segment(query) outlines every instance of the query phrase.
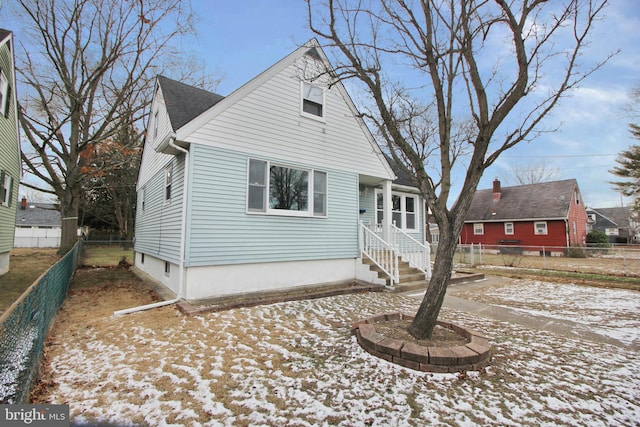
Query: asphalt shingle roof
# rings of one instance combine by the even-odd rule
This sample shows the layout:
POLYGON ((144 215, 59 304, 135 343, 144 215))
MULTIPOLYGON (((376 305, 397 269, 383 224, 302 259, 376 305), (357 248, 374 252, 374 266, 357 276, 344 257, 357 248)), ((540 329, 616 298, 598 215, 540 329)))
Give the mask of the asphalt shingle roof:
POLYGON ((61 226, 61 215, 57 205, 46 203, 28 203, 24 210, 19 207, 16 214, 16 226, 61 226))
POLYGON ((222 100, 224 96, 220 95, 173 80, 163 76, 158 76, 158 81, 161 88, 172 127, 174 131, 179 129, 190 121, 222 100))
POLYGON ((546 219, 567 218, 571 201, 577 188, 577 181, 573 179, 559 181, 507 187, 502 187, 499 201, 494 201, 493 194, 493 189, 478 190, 475 194, 465 222, 494 221, 538 219, 546 219))

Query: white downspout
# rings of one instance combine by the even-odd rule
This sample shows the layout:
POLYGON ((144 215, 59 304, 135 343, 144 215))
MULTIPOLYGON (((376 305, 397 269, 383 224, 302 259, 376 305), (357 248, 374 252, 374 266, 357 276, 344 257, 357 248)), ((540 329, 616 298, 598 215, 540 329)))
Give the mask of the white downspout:
POLYGON ((186 239, 186 229, 188 198, 189 159, 189 150, 180 147, 175 144, 176 134, 172 133, 169 140, 169 146, 185 154, 185 162, 183 183, 182 212, 181 223, 180 246, 179 276, 178 297, 184 299, 186 296, 186 284, 184 276, 184 272, 186 239))

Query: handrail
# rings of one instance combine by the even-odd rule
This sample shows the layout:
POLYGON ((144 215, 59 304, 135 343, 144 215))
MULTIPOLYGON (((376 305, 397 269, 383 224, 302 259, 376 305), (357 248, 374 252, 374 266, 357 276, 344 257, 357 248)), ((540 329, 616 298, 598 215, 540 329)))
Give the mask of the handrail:
POLYGON ((395 225, 395 224, 391 224, 391 231, 392 243, 399 255, 413 267, 423 272, 426 278, 431 277, 430 252, 430 246, 423 244, 395 225))
POLYGON ((399 282, 398 256, 393 246, 380 237, 373 231, 366 226, 360 221, 361 236, 362 242, 362 252, 378 267, 387 275, 390 281, 390 286, 393 286, 399 282))

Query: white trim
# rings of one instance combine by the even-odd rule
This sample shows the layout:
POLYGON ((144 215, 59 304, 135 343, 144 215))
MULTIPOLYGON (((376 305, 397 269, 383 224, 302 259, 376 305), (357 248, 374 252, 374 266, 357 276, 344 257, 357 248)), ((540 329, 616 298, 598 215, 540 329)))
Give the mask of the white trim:
POLYGON ((247 160, 245 196, 246 196, 245 210, 246 214, 253 215, 285 216, 294 217, 317 218, 328 218, 329 208, 329 173, 325 170, 319 170, 312 168, 293 165, 284 162, 263 160, 249 157, 247 160), (298 211, 282 209, 274 209, 269 207, 270 179, 270 170, 272 166, 303 171, 308 173, 307 180, 307 209, 298 211), (251 160, 265 163, 266 167, 265 172, 265 176, 263 206, 263 210, 249 209, 250 166, 251 160), (325 175, 325 190, 324 194, 325 202, 325 215, 316 215, 314 212, 314 198, 315 192, 314 185, 315 171, 325 175))
POLYGON ((512 222, 505 222, 504 225, 504 234, 507 235, 513 235, 515 234, 515 230, 514 223, 512 222), (508 223, 509 224, 511 225, 511 231, 509 232, 507 228, 508 223))
MULTIPOLYGON (((391 197, 389 201, 389 213, 390 211, 389 223, 393 224, 393 213, 396 212, 401 214, 401 219, 402 223, 400 228, 396 223, 396 227, 407 233, 415 233, 420 231, 420 219, 421 217, 420 198, 419 194, 410 193, 395 191, 392 188, 391 197), (414 228, 406 228, 407 222, 406 199, 411 198, 415 200, 414 207, 414 212, 411 213, 415 216, 414 228), (397 196, 400 197, 400 211, 394 211, 392 201, 393 196, 397 196)), ((378 213, 379 211, 377 203, 378 194, 383 194, 383 203, 384 205, 384 190, 376 188, 374 192, 374 207, 375 212, 374 219, 377 224, 378 218, 378 213)), ((386 209, 383 204, 383 221, 384 221, 386 209)))
POLYGON ((473 223, 473 235, 484 235, 484 223, 473 223))
POLYGON ((548 235, 548 228, 547 221, 535 221, 533 225, 534 225, 534 235, 548 235), (538 232, 538 224, 544 224, 544 232, 538 232))
POLYGON ((326 123, 326 91, 323 87, 304 81, 300 81, 300 115, 304 117, 326 123), (309 86, 314 89, 318 89, 322 91, 322 99, 320 103, 318 103, 310 99, 305 97, 305 86, 309 86), (321 115, 317 115, 310 113, 304 111, 304 101, 308 99, 311 102, 313 102, 320 105, 322 113, 321 115))

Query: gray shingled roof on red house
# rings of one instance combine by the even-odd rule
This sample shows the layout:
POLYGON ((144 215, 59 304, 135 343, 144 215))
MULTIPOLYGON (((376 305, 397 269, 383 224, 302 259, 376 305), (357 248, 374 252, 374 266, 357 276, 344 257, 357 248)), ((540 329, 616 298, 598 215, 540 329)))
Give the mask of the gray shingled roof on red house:
POLYGON ((563 219, 568 217, 570 204, 578 188, 576 179, 565 180, 534 184, 505 187, 500 186, 499 181, 494 181, 494 188, 497 182, 500 194, 499 198, 494 198, 494 189, 478 190, 475 194, 465 222, 476 222, 518 220, 540 220, 563 219))
POLYGON ((199 115, 207 110, 222 100, 224 96, 220 95, 167 78, 163 76, 158 76, 158 82, 161 88, 167 110, 173 130, 176 131, 199 115))
POLYGON ((17 209, 16 216, 16 226, 34 226, 57 227, 61 227, 61 216, 58 205, 50 203, 25 203, 23 210, 22 205, 17 209))

